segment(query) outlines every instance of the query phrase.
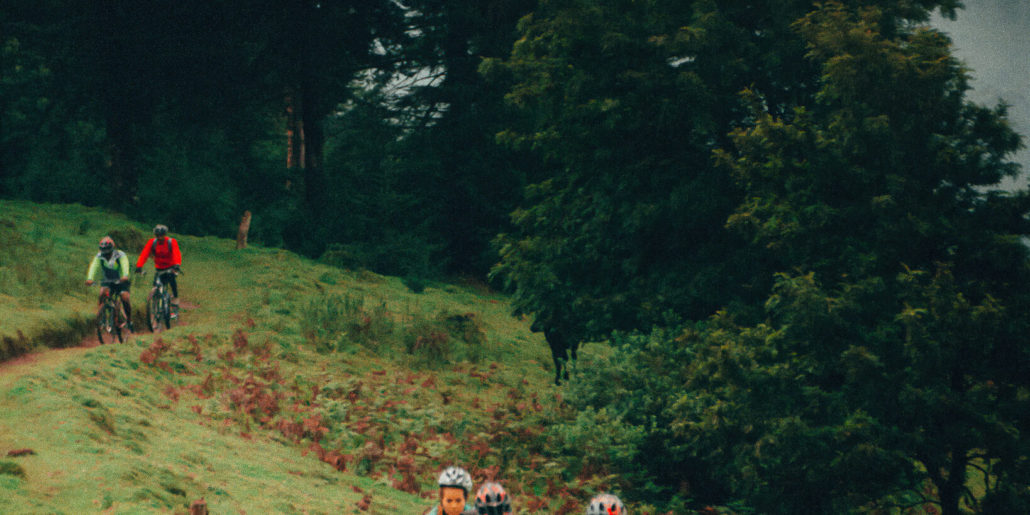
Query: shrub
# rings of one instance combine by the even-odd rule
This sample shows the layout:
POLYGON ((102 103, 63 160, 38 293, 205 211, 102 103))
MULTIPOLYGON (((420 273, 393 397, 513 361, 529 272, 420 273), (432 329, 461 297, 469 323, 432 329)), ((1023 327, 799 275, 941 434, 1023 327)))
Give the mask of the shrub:
POLYGON ((650 334, 634 333, 613 335, 612 348, 605 345, 586 345, 580 350, 578 360, 570 364, 570 378, 565 397, 576 418, 557 422, 549 430, 573 465, 568 472, 573 475, 614 474, 616 485, 634 493, 635 500, 659 501, 665 509, 682 510, 687 499, 701 497, 718 497, 724 494, 723 488, 709 479, 708 468, 696 458, 696 451, 682 435, 682 421, 672 418, 672 408, 683 396, 692 350, 682 336, 685 332, 675 329, 657 329, 650 334))
POLYGON ((302 310, 300 319, 301 333, 309 343, 313 344, 318 352, 331 352, 342 349, 345 339, 365 345, 384 343, 393 332, 394 322, 385 304, 381 302, 370 308, 366 307, 364 299, 351 296, 330 295, 312 301, 302 310))
POLYGON ((466 359, 476 363, 482 358, 483 350, 486 340, 486 336, 475 313, 456 314, 443 312, 430 319, 417 316, 407 328, 403 337, 405 351, 424 363, 445 363, 460 359, 466 359), (454 352, 459 349, 463 351, 460 355, 454 352), (463 345, 456 345, 457 341, 463 345))
POLYGON ((442 364, 450 361, 452 346, 451 339, 447 331, 439 322, 419 317, 415 319, 405 332, 403 337, 405 350, 409 355, 414 356, 416 360, 424 364, 442 364))
POLYGON ((25 480, 26 475, 25 470, 21 466, 16 463, 8 461, 0 461, 0 475, 8 475, 17 477, 25 480))
POLYGON ((125 226, 123 228, 112 230, 107 233, 115 242, 118 248, 129 254, 138 254, 149 239, 148 235, 133 226, 125 226))

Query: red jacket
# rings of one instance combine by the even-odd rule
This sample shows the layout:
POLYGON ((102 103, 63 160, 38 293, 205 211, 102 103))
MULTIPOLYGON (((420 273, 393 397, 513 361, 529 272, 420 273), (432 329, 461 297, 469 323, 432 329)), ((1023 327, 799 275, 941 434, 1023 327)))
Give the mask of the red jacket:
POLYGON ((166 237, 164 243, 157 242, 155 238, 150 239, 144 246, 136 264, 136 268, 142 268, 153 250, 155 269, 162 270, 177 265, 181 265, 181 256, 179 247, 177 241, 171 237, 166 237))

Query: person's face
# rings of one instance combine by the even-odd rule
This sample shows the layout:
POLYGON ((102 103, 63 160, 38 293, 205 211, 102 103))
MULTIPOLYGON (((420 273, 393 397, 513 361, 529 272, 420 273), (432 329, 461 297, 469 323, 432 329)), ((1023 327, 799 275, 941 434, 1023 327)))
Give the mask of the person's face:
POLYGON ((441 487, 441 505, 445 515, 460 515, 464 509, 466 500, 464 490, 454 487, 441 487))

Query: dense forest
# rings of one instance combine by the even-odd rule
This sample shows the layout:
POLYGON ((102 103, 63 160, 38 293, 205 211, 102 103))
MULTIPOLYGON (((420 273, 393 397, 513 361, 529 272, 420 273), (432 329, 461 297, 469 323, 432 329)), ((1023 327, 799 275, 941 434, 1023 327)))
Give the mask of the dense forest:
POLYGON ((247 2, 10 0, 0 10, 3 44, 0 66, 0 197, 107 206, 188 234, 232 235, 243 211, 253 212, 252 239, 341 266, 421 278, 463 273, 489 279, 512 294, 516 308, 573 341, 607 341, 611 352, 574 363, 566 397, 578 415, 556 427, 565 444, 552 451, 580 457, 582 470, 608 470, 623 495, 678 511, 714 504, 767 513, 824 513, 931 506, 943 512, 1030 513, 1030 405, 1030 274, 1024 237, 1030 234, 1030 194, 997 188, 1022 172, 1010 157, 1023 146, 1001 106, 981 106, 967 100, 971 73, 954 57, 948 37, 926 25, 932 14, 961 15, 957 0, 733 1, 701 0, 256 0, 247 2))

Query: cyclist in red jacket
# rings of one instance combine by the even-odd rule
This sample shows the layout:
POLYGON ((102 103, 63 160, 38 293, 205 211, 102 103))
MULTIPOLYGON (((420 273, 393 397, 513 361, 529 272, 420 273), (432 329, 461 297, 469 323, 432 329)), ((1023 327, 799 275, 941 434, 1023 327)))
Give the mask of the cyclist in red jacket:
POLYGON ((178 292, 176 280, 176 275, 180 271, 181 261, 181 255, 178 243, 174 238, 167 236, 168 228, 164 225, 157 225, 154 229, 154 237, 145 244, 136 263, 136 272, 140 273, 148 258, 153 254, 156 272, 154 282, 160 277, 162 282, 170 287, 172 293, 171 306, 172 310, 171 317, 176 319, 178 310, 178 292))

